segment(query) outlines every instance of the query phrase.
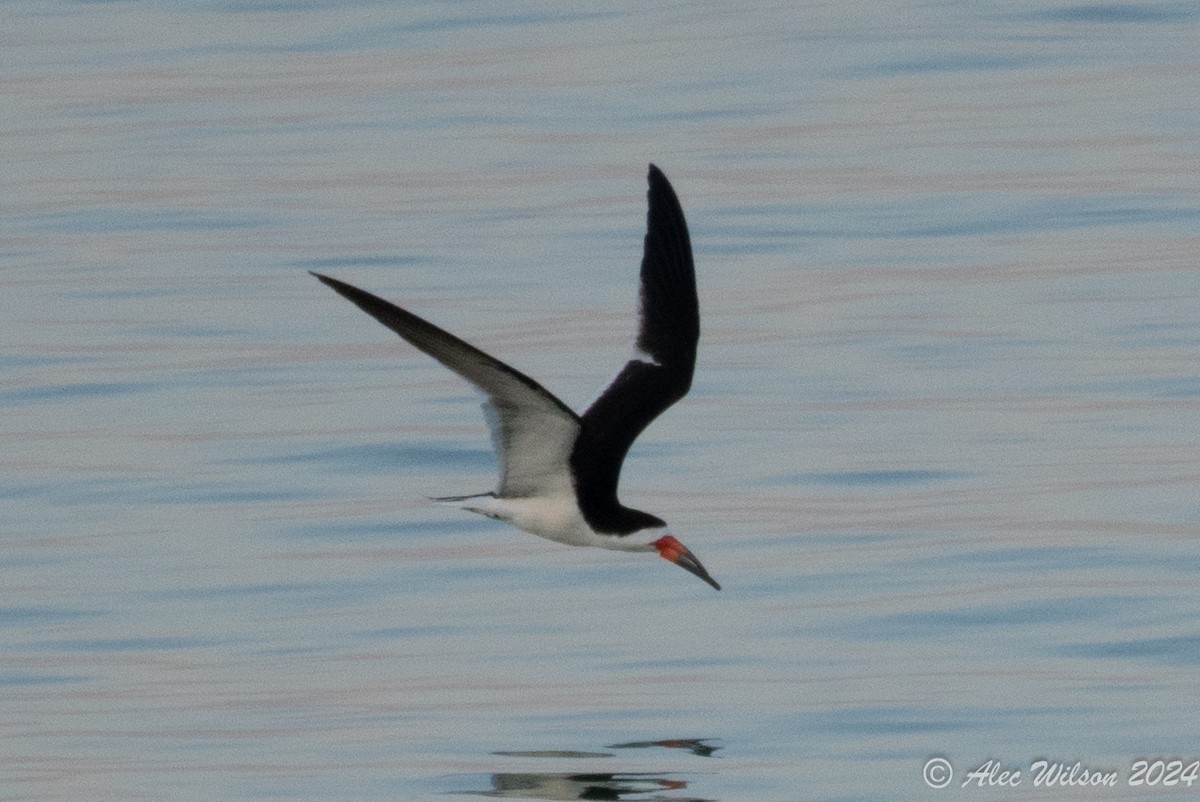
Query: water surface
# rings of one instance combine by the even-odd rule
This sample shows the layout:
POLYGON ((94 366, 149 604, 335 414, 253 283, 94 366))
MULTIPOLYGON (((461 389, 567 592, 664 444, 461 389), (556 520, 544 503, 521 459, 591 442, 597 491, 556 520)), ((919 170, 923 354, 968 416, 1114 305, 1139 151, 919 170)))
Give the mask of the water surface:
MULTIPOLYGON (((0 189, 0 797, 7 799, 440 799, 460 797, 758 800, 966 797, 962 776, 991 758, 1025 769, 1039 757, 1119 770, 1123 784, 1136 757, 1200 758, 1193 677, 1200 663, 1200 425, 1199 127, 1185 99, 1200 95, 1191 4, 966 3, 585 5, 285 2, 6 4, 2 13, 4 178, 0 189), (391 297, 511 362, 581 409, 629 354, 649 160, 672 177, 692 225, 704 319, 694 391, 644 433, 624 469, 624 500, 662 515, 726 588, 720 593, 656 559, 559 547, 424 499, 490 489, 495 467, 471 390, 310 279, 318 269, 391 297), (957 772, 950 789, 934 793, 920 773, 938 755, 957 772)), ((1121 787, 1087 795, 1191 799, 1194 789, 1121 787)), ((1002 798, 1079 798, 1080 791, 1027 784, 1002 798)))

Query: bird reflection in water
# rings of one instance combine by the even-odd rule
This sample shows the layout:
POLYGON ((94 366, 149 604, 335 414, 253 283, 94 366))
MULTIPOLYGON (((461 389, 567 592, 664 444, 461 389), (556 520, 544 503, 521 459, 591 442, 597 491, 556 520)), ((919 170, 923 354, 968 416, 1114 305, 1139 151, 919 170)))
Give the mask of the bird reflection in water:
MULTIPOLYGON (((714 802, 710 799, 674 794, 688 789, 688 782, 675 776, 652 772, 500 772, 489 775, 491 789, 461 792, 471 796, 556 800, 623 800, 643 802, 714 802)), ((660 748, 681 749, 701 757, 710 757, 720 748, 702 739, 672 739, 670 740, 633 742, 610 745, 609 749, 633 749, 660 748)), ((500 751, 492 753, 501 756, 535 758, 611 758, 616 756, 609 752, 586 752, 555 750, 535 750, 531 751, 500 751)))
POLYGON ((470 795, 487 797, 556 800, 642 800, 646 802, 713 802, 695 797, 665 796, 655 792, 678 791, 687 788, 687 782, 649 773, 547 773, 498 773, 490 775, 492 790, 464 792, 470 795))
POLYGON ((708 739, 667 739, 669 740, 633 742, 612 745, 607 748, 616 749, 651 748, 656 747, 682 749, 701 757, 711 757, 721 747, 708 743, 708 739))

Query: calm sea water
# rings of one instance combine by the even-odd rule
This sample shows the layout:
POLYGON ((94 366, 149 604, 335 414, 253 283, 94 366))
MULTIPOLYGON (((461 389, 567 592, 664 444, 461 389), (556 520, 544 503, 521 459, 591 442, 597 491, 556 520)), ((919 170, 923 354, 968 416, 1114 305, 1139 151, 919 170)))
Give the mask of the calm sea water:
POLYGON ((1200 786, 1147 771, 1154 784, 1129 787, 1135 759, 1199 760, 1200 563, 1200 65, 1195 54, 1200 14, 1192 3, 415 3, 234 0, 210 3, 3 3, 0 28, 0 338, 0 800, 512 798, 663 800, 1195 798, 1200 786), (522 368, 581 408, 628 356, 649 160, 674 180, 692 225, 704 319, 694 392, 646 431, 625 468, 624 500, 664 516, 725 586, 721 594, 657 559, 556 546, 424 499, 490 489, 495 466, 471 390, 308 277, 317 268, 393 298, 522 368), (1118 775, 1115 789, 1034 785, 1036 760, 1118 775), (960 785, 988 761, 1023 773, 1018 787, 960 785), (947 760, 955 778, 939 792, 922 778, 931 757, 947 760))

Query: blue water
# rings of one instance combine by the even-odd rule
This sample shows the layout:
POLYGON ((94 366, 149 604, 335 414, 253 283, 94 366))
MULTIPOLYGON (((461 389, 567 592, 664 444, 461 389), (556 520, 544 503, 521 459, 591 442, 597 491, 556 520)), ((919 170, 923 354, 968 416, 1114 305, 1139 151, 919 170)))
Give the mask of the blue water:
POLYGON ((1200 760, 1194 681, 1200 662, 1200 236, 1197 11, 1192 3, 967 3, 505 5, 476 2, 5 3, 0 11, 5 177, 0 187, 0 800, 603 798, 634 800, 1195 798, 1196 785, 1128 786, 1134 759, 1200 760), (704 333, 693 392, 646 431, 624 468, 623 499, 666 518, 725 588, 721 593, 652 557, 563 548, 425 499, 491 489, 495 464, 472 391, 307 276, 315 268, 395 299, 522 369, 582 409, 629 355, 648 161, 671 176, 690 220, 699 274, 704 333), (1029 766, 1038 758, 1119 772, 1118 788, 1035 788, 1029 766), (989 759, 1025 773, 1018 789, 960 784, 989 759), (921 779, 930 758, 947 759, 956 776, 944 791, 921 779))

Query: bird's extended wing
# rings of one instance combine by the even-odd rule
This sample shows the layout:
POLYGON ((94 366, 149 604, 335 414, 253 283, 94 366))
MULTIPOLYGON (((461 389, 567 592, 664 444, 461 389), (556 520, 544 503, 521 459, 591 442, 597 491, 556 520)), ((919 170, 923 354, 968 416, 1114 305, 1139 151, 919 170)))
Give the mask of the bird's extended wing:
POLYGON ((567 465, 580 429, 579 417, 557 398, 534 380, 446 331, 391 303, 351 285, 314 272, 316 278, 348 299, 407 341, 472 383, 485 397, 484 408, 500 468, 499 497, 515 497, 572 492, 567 465))
POLYGON ((647 225, 640 275, 640 322, 636 344, 640 354, 626 364, 606 390, 598 397, 582 416, 582 430, 571 460, 575 470, 581 507, 589 520, 604 517, 601 508, 610 508, 617 504, 616 494, 622 462, 631 444, 652 420, 686 394, 691 385, 699 335, 699 313, 695 274, 689 235, 681 205, 670 183, 658 168, 650 164, 647 225))

